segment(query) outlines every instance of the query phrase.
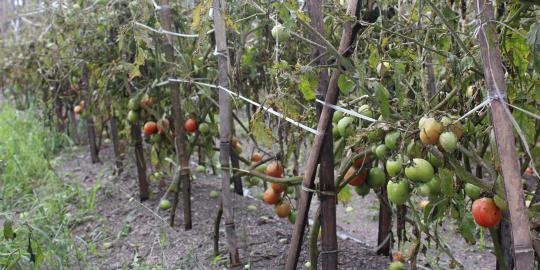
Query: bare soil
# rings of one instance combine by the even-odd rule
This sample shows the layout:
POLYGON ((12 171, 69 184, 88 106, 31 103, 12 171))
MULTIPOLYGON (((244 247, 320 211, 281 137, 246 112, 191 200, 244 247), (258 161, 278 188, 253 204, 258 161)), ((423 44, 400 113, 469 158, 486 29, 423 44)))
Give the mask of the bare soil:
MULTIPOLYGON (((228 263, 223 225, 220 231, 220 256, 213 255, 213 226, 219 205, 219 199, 211 199, 209 195, 212 190, 219 190, 221 178, 211 175, 196 175, 192 188, 193 230, 183 231, 182 216, 182 205, 177 210, 177 221, 173 229, 168 226, 169 211, 158 210, 159 201, 163 193, 155 194, 150 200, 140 203, 137 198, 138 193, 136 171, 130 155, 126 157, 124 173, 119 177, 113 177, 112 161, 112 150, 108 147, 99 152, 104 164, 91 164, 87 148, 78 148, 61 156, 57 162, 59 174, 67 181, 78 181, 87 189, 100 185, 96 198, 94 214, 75 228, 73 232, 80 250, 86 254, 88 260, 81 262, 80 269, 131 269, 143 266, 158 266, 164 269, 223 269, 228 263)), ((249 268, 244 265, 235 268, 241 269, 283 269, 288 246, 292 231, 292 226, 288 220, 277 218, 272 207, 252 198, 238 196, 234 197, 236 228, 238 237, 242 247, 240 251, 243 264, 249 264, 249 268), (249 205, 255 206, 257 210, 248 210, 249 205)), ((369 247, 350 240, 339 240, 339 253, 340 269, 386 269, 389 259, 376 255, 369 247)), ((305 244, 299 259, 300 270, 307 260, 307 248, 305 244)), ((153 190, 159 190, 153 182, 153 190)))
MULTIPOLYGON (((105 145, 99 155, 103 163, 91 164, 87 147, 78 147, 61 155, 56 162, 58 172, 66 181, 77 182, 89 190, 99 185, 93 213, 74 228, 73 232, 79 251, 85 254, 86 260, 80 262, 80 269, 224 269, 228 266, 223 225, 220 230, 219 255, 215 255, 213 249, 213 228, 220 201, 209 197, 211 191, 220 189, 221 179, 214 175, 196 174, 192 186, 193 229, 188 231, 183 230, 182 204, 177 210, 177 218, 174 228, 168 227, 169 211, 159 210, 158 204, 164 193, 152 182, 153 195, 150 200, 139 203, 136 170, 131 152, 124 159, 124 172, 118 177, 113 175, 112 146, 105 145)), ((287 251, 293 228, 288 219, 278 219, 272 208, 255 199, 236 195, 234 198, 236 229, 241 248, 240 253, 243 264, 235 269, 284 269, 287 251)), ((377 241, 377 217, 378 203, 375 195, 371 194, 363 198, 355 196, 350 204, 352 211, 345 211, 345 207, 338 207, 339 253, 339 269, 386 269, 390 262, 389 258, 377 255, 373 251, 377 241)), ((450 224, 442 233, 452 251, 466 269, 495 269, 494 257, 487 247, 483 253, 478 251, 478 246, 468 246, 455 231, 450 224)), ((441 255, 441 267, 432 265, 425 259, 421 260, 420 269, 447 269, 447 258, 441 255)), ((305 243, 299 259, 299 269, 307 269, 304 265, 308 260, 307 247, 305 243)), ((429 251, 427 258, 435 258, 440 254, 429 251)), ((312 213, 316 209, 317 201, 313 200, 312 213)), ((167 198, 172 202, 172 194, 167 198)))

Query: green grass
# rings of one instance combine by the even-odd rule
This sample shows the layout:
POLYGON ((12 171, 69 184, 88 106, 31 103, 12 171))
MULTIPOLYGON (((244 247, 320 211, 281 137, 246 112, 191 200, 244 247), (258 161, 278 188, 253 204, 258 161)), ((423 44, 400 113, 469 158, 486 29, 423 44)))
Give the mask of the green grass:
POLYGON ((85 254, 77 247, 71 229, 87 215, 92 212, 98 187, 88 192, 76 184, 63 182, 53 169, 54 157, 61 149, 69 144, 69 139, 65 136, 45 128, 37 115, 30 110, 18 111, 7 105, 0 105, 0 217, 0 269, 61 269, 84 268, 85 254), (11 230, 7 224, 11 223, 15 237, 10 237, 11 230))

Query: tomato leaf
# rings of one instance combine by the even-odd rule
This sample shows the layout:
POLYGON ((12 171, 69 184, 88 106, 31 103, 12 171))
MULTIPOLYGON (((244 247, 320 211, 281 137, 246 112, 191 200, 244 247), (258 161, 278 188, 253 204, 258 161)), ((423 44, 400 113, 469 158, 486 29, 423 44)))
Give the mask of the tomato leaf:
POLYGON ((390 95, 388 91, 382 84, 376 82, 375 87, 375 96, 380 109, 381 114, 383 118, 388 119, 390 114, 390 108, 389 101, 390 95))
POLYGON ((476 226, 472 216, 470 213, 466 213, 461 221, 459 225, 459 231, 467 243, 471 244, 475 244, 476 243, 476 239, 474 235, 476 230, 476 226))

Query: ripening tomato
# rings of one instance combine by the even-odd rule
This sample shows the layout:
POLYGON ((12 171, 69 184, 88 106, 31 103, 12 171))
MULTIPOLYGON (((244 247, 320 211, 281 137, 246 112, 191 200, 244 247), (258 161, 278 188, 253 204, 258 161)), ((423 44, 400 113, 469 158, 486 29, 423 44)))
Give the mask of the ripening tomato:
POLYGON ((252 162, 258 162, 262 160, 263 155, 261 153, 257 152, 256 152, 252 154, 251 159, 252 162))
POLYGON ((275 183, 273 183, 272 182, 271 187, 276 193, 282 193, 287 187, 283 185, 275 183))
POLYGON ((143 98, 140 104, 141 107, 146 108, 144 107, 148 108, 151 108, 153 104, 153 99, 150 97, 146 97, 144 98, 143 98))
POLYGON ((78 114, 82 113, 83 109, 83 107, 79 105, 76 105, 73 110, 74 110, 75 113, 78 114))
POLYGON ((264 193, 263 196, 263 201, 267 204, 275 204, 279 201, 280 197, 280 193, 275 192, 270 186, 264 193))
POLYGON ((191 118, 185 121, 184 126, 184 127, 186 131, 192 133, 196 131, 197 129, 197 121, 195 119, 191 118))
POLYGON ((283 166, 278 162, 276 161, 272 161, 274 162, 269 163, 266 169, 266 173, 268 176, 277 177, 282 177, 284 170, 283 166))
POLYGON ((275 211, 278 217, 283 218, 289 217, 289 216, 291 212, 291 207, 289 203, 283 202, 276 205, 275 211))
POLYGON ((500 222, 501 218, 501 214, 500 210, 496 205, 493 200, 494 199, 484 197, 479 199, 475 200, 472 206, 472 214, 474 219, 478 225, 489 228, 496 226, 500 222))
POLYGON ((159 122, 158 120, 157 126, 159 134, 165 134, 168 130, 170 126, 169 120, 166 118, 162 118, 159 122))
POLYGON ((151 121, 148 122, 144 124, 143 130, 145 135, 148 136, 155 134, 158 132, 158 126, 155 122, 151 121))
POLYGON ((346 173, 344 177, 344 181, 349 181, 349 186, 350 185, 353 186, 360 186, 364 182, 367 177, 367 171, 363 170, 355 177, 350 180, 350 182, 349 179, 354 175, 356 171, 356 168, 352 167, 350 167, 346 173))
POLYGON ((419 123, 420 131, 420 139, 424 144, 429 145, 433 145, 437 143, 439 139, 439 135, 440 135, 443 129, 443 125, 433 118, 422 118, 419 123))

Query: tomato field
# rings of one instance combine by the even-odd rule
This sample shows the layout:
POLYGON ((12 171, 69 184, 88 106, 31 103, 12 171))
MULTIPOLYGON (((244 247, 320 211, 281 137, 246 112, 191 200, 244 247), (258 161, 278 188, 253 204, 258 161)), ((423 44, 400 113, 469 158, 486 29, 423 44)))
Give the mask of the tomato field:
POLYGON ((540 263, 540 3, 536 0, 493 1, 489 0, 283 0, 279 1, 169 0, 5 0, 0 2, 0 185, 0 266, 4 269, 501 269, 539 269, 540 263))

